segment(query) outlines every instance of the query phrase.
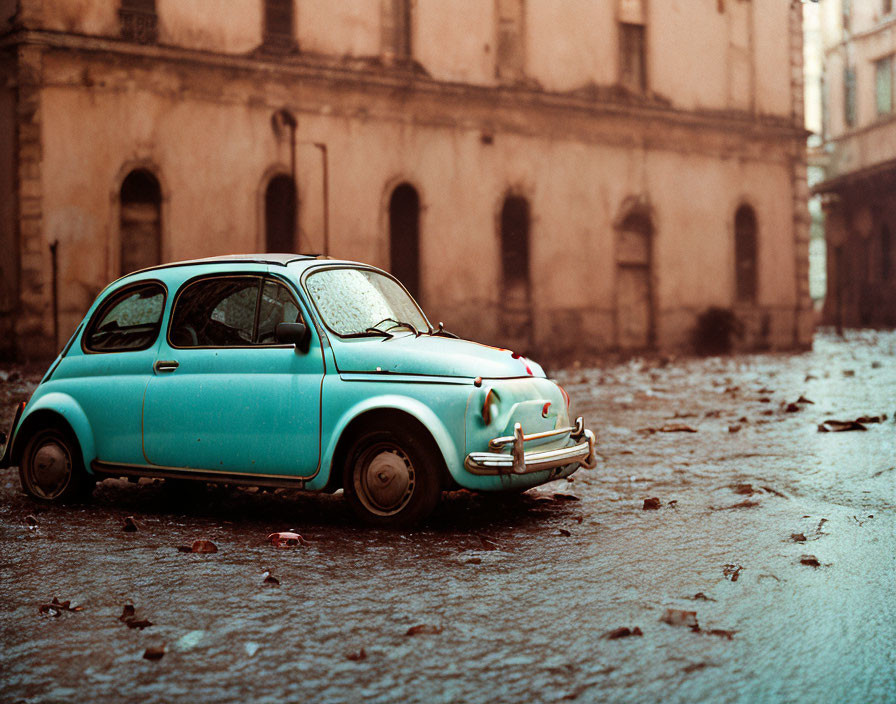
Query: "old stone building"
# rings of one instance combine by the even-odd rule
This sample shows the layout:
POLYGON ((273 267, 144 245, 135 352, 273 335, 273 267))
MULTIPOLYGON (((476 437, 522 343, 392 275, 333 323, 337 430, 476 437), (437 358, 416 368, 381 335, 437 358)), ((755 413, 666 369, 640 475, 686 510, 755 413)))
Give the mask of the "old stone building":
POLYGON ((893 0, 822 0, 825 94, 823 103, 825 120, 824 131, 827 165, 825 180, 813 189, 823 196, 827 250, 827 292, 823 315, 824 322, 845 326, 896 325, 896 103, 893 98, 896 49, 896 15, 893 0))
POLYGON ((733 310, 745 325, 743 346, 783 348, 809 343, 812 324, 807 278, 807 195, 802 95, 801 12, 798 0, 164 0, 0 0, 0 161, 0 267, 0 348, 29 358, 56 352, 104 284, 125 272, 163 261, 258 250, 317 252, 374 263, 395 272, 419 298, 431 318, 466 336, 530 352, 575 353, 613 349, 687 349, 697 316, 711 306, 733 310))

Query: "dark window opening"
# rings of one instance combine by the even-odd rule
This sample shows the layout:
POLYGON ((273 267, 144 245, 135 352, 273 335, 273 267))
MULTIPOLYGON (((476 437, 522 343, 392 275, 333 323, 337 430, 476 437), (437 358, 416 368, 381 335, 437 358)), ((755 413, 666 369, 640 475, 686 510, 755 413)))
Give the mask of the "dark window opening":
POLYGON ((264 0, 264 31, 263 40, 265 45, 270 48, 286 50, 295 48, 294 21, 294 11, 293 0, 264 0))
POLYGON ((755 303, 757 295, 757 226, 755 214, 752 208, 748 206, 741 206, 738 210, 735 217, 735 254, 736 298, 738 302, 755 303))
POLYGON ((893 0, 882 0, 882 11, 884 15, 887 15, 893 12, 893 0))
POLYGON ((881 280, 888 283, 893 273, 893 245, 891 233, 888 227, 884 225, 881 232, 880 243, 881 271, 881 280))
POLYGON ((119 11, 119 15, 121 27, 121 36, 128 40, 144 44, 149 44, 157 41, 158 25, 155 0, 122 0, 119 11))
POLYGON ((532 337, 531 287, 530 270, 530 211, 528 201, 524 198, 517 196, 508 196, 502 208, 500 224, 502 275, 502 318, 501 322, 502 332, 508 339, 508 344, 525 346, 531 343, 532 337))
POLYGON ((112 352, 135 351, 149 348, 156 340, 160 326, 165 300, 165 289, 160 283, 152 282, 129 287, 122 291, 110 295, 93 317, 84 334, 84 349, 93 352, 112 352))
POLYGON ((123 274, 161 264, 161 189, 158 181, 148 170, 134 170, 125 178, 120 191, 120 231, 121 235, 120 272, 123 274))
POLYGON ((282 253, 290 253, 296 250, 296 242, 297 204, 295 182, 289 175, 278 175, 271 179, 265 193, 265 212, 266 246, 267 252, 282 253))
POLYGON ((388 60, 404 63, 411 61, 413 49, 412 37, 413 33, 413 13, 411 0, 383 0, 381 8, 382 49, 388 60))
POLYGON ((642 92, 646 90, 647 86, 646 52, 645 41, 645 26, 637 24, 620 23, 619 27, 620 55, 620 84, 633 91, 642 92))
POLYGON ((417 191, 410 184, 401 184, 394 190, 389 203, 390 253, 390 272, 403 283, 412 296, 419 299, 420 293, 420 254, 419 231, 420 203, 417 191))

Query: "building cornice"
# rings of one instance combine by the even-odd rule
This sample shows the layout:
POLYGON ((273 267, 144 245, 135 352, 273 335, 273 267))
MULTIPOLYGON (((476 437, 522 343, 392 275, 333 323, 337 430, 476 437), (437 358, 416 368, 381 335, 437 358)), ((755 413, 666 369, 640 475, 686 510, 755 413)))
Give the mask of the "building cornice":
POLYGON ((378 57, 341 59, 312 53, 266 54, 261 48, 247 54, 235 55, 158 44, 148 45, 112 38, 39 30, 17 30, 0 38, 0 51, 25 45, 54 50, 101 55, 108 54, 140 61, 196 66, 285 81, 315 82, 369 92, 416 95, 476 104, 487 109, 503 108, 560 112, 583 117, 631 120, 651 124, 657 121, 689 131, 710 131, 723 134, 733 133, 763 139, 804 141, 809 134, 803 126, 786 117, 731 110, 708 109, 688 110, 674 107, 668 100, 654 94, 635 95, 620 87, 590 85, 568 92, 551 92, 531 84, 487 86, 433 79, 417 64, 394 67, 384 65, 378 57))

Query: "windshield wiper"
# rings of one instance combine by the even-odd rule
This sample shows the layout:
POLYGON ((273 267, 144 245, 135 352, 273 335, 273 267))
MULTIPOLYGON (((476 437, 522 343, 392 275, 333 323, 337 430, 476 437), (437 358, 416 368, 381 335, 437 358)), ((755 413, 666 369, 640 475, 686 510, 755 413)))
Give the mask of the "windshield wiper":
POLYGON ((429 334, 433 336, 441 336, 455 339, 459 339, 459 336, 444 329, 443 323, 440 321, 438 324, 438 328, 434 330, 431 327, 429 334))
POLYGON ((368 333, 381 335, 390 340, 393 336, 392 334, 386 331, 373 327, 369 327, 365 329, 364 333, 368 333))
MULTIPOLYGON (((421 334, 413 324, 390 317, 388 317, 381 320, 366 330, 375 330, 382 333, 383 331, 378 329, 378 326, 386 322, 390 321, 394 323, 389 329, 392 329, 398 327, 405 327, 412 331, 416 338, 421 334)), ((392 337, 391 333, 389 337, 392 337)))

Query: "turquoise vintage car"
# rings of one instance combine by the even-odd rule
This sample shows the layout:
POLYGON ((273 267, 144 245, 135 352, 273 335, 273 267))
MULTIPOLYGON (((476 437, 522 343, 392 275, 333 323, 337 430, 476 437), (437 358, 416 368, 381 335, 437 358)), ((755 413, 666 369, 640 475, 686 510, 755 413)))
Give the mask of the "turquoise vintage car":
POLYGON ((423 520, 436 506, 442 490, 459 487, 477 491, 520 491, 595 465, 595 437, 580 418, 570 423, 567 394, 535 363, 509 351, 462 340, 431 323, 403 286, 386 272, 367 265, 312 256, 267 254, 211 258, 160 266, 125 276, 105 288, 27 403, 19 406, 0 466, 19 466, 23 491, 39 501, 63 501, 85 496, 99 479, 123 476, 194 480, 332 492, 342 488, 353 510, 370 524, 407 525, 423 520))

